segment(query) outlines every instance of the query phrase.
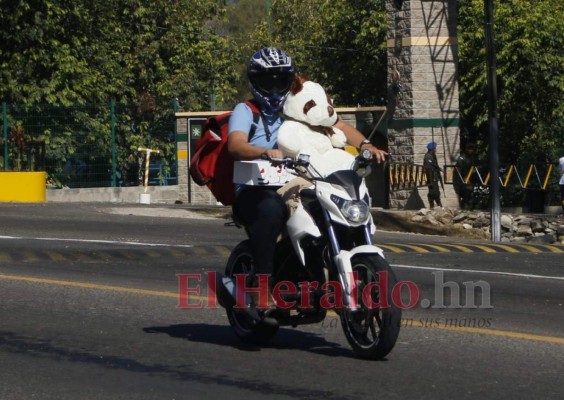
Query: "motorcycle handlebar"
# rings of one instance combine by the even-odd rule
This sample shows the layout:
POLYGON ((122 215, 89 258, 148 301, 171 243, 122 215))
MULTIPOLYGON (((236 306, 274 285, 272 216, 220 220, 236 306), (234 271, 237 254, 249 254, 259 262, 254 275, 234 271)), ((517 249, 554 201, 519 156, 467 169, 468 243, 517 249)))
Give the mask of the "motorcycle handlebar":
MULTIPOLYGON (((300 155, 297 160, 290 157, 280 158, 271 157, 264 153, 259 157, 263 160, 269 161, 276 165, 283 165, 287 168, 292 169, 296 169, 296 167, 300 167, 307 168, 310 166, 309 160, 309 156, 305 155, 300 155)), ((363 150, 357 155, 354 170, 367 166, 373 162, 374 158, 373 154, 368 150, 363 150)), ((384 162, 385 163, 389 162, 391 158, 391 154, 388 154, 384 162)))
MULTIPOLYGON (((299 157, 298 159, 294 159, 290 157, 280 158, 269 157, 266 153, 263 153, 260 158, 263 160, 269 161, 278 164, 283 164, 288 166, 290 164, 306 167, 309 166, 309 158, 303 158, 299 157)), ((374 158, 371 152, 367 150, 363 150, 356 158, 360 161, 370 161, 374 158)), ((391 155, 386 155, 386 161, 390 158, 391 155)))
POLYGON ((269 157, 265 152, 261 156, 262 160, 270 161, 272 163, 278 165, 283 165, 288 168, 293 169, 297 167, 303 167, 307 168, 309 165, 309 159, 301 159, 303 158, 294 159, 290 157, 283 158, 279 158, 269 157))

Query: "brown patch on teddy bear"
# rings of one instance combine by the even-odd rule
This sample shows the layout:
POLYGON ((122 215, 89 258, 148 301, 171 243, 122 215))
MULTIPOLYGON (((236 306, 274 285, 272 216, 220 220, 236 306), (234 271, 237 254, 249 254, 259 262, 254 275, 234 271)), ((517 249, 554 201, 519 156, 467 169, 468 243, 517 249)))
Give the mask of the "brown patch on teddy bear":
POLYGON ((293 81, 290 88, 290 92, 294 95, 300 92, 303 88, 303 83, 308 80, 307 79, 304 74, 300 73, 297 73, 293 81))
MULTIPOLYGON (((308 79, 305 74, 301 73, 297 73, 291 85, 290 90, 291 94, 295 95, 303 89, 303 85, 308 79)), ((319 132, 328 136, 332 136, 334 133, 333 129, 329 127, 311 127, 315 130, 319 131, 319 132)), ((303 113, 306 114, 312 108, 316 106, 316 102, 312 99, 305 104, 303 108, 303 113)), ((333 116, 334 112, 335 112, 332 106, 328 106, 328 112, 329 116, 333 116)), ((332 105, 332 98, 327 94, 328 103, 332 105)))

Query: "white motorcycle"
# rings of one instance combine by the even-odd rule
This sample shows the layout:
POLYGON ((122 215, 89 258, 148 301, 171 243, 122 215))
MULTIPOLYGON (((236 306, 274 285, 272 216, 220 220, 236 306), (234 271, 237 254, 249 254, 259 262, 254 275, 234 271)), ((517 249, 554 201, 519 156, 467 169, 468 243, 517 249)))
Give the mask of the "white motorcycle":
POLYGON ((218 281, 218 301, 226 310, 229 322, 237 336, 247 342, 262 343, 272 338, 281 326, 294 326, 318 323, 325 319, 329 310, 339 315, 344 333, 355 354, 365 359, 382 359, 392 350, 399 334, 401 319, 401 308, 394 303, 392 293, 397 281, 381 249, 372 244, 372 235, 375 229, 369 207, 369 195, 363 178, 370 172, 371 152, 365 151, 358 155, 351 169, 336 171, 323 178, 310 163, 307 156, 301 156, 297 159, 277 159, 269 161, 285 166, 313 182, 313 188, 302 189, 296 210, 287 222, 285 233, 277 245, 274 270, 270 280, 273 297, 276 301, 276 308, 261 311, 253 305, 252 297, 238 283, 243 282, 248 289, 250 282, 255 282, 252 251, 248 239, 237 245, 230 255, 224 274, 218 281))

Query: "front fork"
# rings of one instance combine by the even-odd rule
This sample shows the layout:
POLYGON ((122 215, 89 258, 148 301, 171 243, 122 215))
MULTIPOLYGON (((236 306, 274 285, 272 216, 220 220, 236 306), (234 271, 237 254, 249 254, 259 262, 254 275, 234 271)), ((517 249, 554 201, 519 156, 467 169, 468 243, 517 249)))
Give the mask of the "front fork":
POLYGON ((323 211, 325 226, 328 233, 329 242, 332 260, 337 270, 344 297, 343 303, 349 310, 354 311, 358 309, 357 298, 357 282, 353 275, 352 264, 352 258, 358 254, 376 254, 384 258, 383 250, 373 245, 369 224, 364 226, 364 232, 365 244, 356 247, 349 251, 341 249, 329 214, 325 209, 323 211))

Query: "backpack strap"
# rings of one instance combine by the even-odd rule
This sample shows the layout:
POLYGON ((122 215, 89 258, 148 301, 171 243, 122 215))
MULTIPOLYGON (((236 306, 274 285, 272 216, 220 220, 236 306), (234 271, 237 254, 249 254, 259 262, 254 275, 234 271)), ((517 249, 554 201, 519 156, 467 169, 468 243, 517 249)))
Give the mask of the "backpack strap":
MULTIPOLYGON (((262 114, 261 113, 259 108, 254 99, 249 99, 251 100, 246 100, 245 103, 251 110, 253 115, 253 123, 250 130, 248 137, 248 141, 250 142, 256 131, 257 126, 260 118, 262 114)), ((264 120, 263 123, 264 125, 264 120)))
MULTIPOLYGON (((266 134, 266 138, 269 143, 271 138, 271 133, 269 127, 268 122, 265 117, 260 110, 258 104, 255 99, 250 99, 252 100, 248 100, 244 103, 248 104, 251 109, 252 110, 256 110, 252 112, 254 113, 255 111, 259 114, 257 115, 253 115, 255 126, 258 122, 258 118, 262 119, 264 129, 266 134)), ((249 135, 249 141, 252 136, 253 135, 249 135)))

